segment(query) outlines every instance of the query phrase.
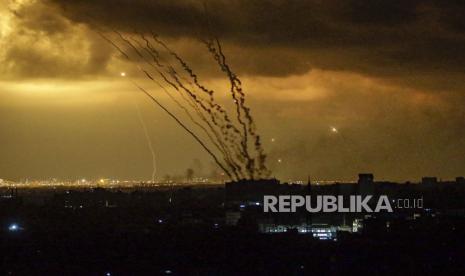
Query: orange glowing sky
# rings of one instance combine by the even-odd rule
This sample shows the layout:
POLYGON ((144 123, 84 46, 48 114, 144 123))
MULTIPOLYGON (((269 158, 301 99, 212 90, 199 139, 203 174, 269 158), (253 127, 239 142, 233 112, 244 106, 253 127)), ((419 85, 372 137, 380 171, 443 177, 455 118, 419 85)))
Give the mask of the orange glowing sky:
MULTIPOLYGON (((464 4, 439 1, 320 1, 211 1, 207 3, 210 24, 222 41, 228 60, 241 79, 269 157, 268 164, 275 176, 284 180, 313 178, 318 179, 352 179, 360 172, 373 172, 378 179, 414 180, 426 175, 450 178, 465 174, 465 75, 465 37, 464 4)), ((196 39, 205 12, 200 2, 188 0, 165 1, 122 1, 0 0, 0 178, 15 180, 27 178, 125 178, 150 179, 152 165, 143 130, 138 119, 136 106, 140 107, 156 152, 158 163, 157 178, 185 174, 187 168, 193 168, 197 176, 209 176, 219 173, 209 156, 168 117, 145 98, 127 79, 132 79, 142 84, 174 111, 180 113, 159 88, 147 81, 134 64, 127 61, 93 30, 90 23, 131 35, 134 29, 152 28, 192 66, 204 83, 216 90, 221 102, 229 101, 226 80, 212 62, 209 54, 196 39)))

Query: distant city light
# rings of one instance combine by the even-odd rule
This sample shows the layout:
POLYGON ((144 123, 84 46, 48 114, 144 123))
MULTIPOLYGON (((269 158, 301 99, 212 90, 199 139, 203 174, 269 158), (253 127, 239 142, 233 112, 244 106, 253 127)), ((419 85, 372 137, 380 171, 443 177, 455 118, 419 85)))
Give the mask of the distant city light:
POLYGON ((120 75, 121 77, 125 77, 126 75, 126 73, 125 72, 121 72, 120 75))
POLYGON ((277 160, 279 164, 280 163, 282 162, 282 159, 279 159, 277 160))
POLYGON ((162 219, 158 219, 158 223, 161 223, 159 224, 163 223, 163 220, 162 219))
POLYGON ((335 127, 332 127, 330 128, 333 133, 337 133, 338 131, 339 130, 335 127))
POLYGON ((275 138, 271 138, 271 142, 275 142, 275 138))

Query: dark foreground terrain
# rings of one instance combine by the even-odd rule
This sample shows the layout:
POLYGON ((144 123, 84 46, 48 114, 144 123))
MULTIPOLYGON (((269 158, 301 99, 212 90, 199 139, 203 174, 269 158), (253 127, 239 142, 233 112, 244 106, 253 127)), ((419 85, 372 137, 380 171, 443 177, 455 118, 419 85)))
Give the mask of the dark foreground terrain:
POLYGON ((393 274, 439 274, 462 275, 465 270, 465 224, 462 218, 451 216, 429 217, 410 222, 406 221, 391 225, 389 231, 367 231, 377 227, 376 220, 371 229, 368 223, 364 233, 338 233, 338 241, 319 241, 308 235, 292 232, 273 234, 259 234, 255 225, 243 220, 236 226, 225 226, 224 219, 222 188, 203 189, 182 189, 176 192, 168 191, 136 192, 128 193, 100 190, 78 192, 60 191, 38 203, 28 203, 20 196, 2 200, 0 211, 1 228, 0 233, 0 275, 224 275, 264 275, 393 274))

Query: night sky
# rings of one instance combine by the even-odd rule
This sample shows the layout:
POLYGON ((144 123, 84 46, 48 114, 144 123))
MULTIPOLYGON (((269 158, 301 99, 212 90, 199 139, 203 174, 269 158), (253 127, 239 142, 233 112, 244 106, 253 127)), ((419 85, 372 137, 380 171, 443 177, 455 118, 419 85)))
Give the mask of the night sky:
POLYGON ((139 108, 153 144, 157 162, 157 178, 184 174, 191 167, 197 176, 215 175, 220 171, 199 145, 132 85, 129 78, 143 85, 172 110, 179 113, 166 96, 95 31, 96 27, 108 30, 118 30, 129 36, 149 28, 155 32, 194 68, 203 82, 214 88, 221 102, 229 101, 227 81, 215 65, 208 52, 198 40, 206 31, 206 25, 221 41, 229 63, 240 78, 268 156, 268 165, 273 175, 283 180, 300 179, 352 180, 360 172, 372 172, 379 179, 416 181, 422 176, 436 176, 446 179, 465 174, 465 3, 461 1, 362 1, 358 0, 266 1, 235 0, 225 1, 165 0, 161 1, 119 0, 66 1, 0 0, 0 178, 11 180, 57 178, 96 178, 149 179, 152 172, 152 159, 138 112, 139 108))

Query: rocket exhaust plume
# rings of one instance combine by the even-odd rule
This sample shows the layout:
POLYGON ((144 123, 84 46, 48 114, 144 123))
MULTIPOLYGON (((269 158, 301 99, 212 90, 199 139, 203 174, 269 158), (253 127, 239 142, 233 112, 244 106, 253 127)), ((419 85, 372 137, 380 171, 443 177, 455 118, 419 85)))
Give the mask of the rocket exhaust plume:
POLYGON ((152 168, 151 181, 154 182, 155 180, 156 175, 157 171, 157 166, 156 157, 151 138, 150 137, 146 124, 144 120, 138 104, 136 102, 135 104, 137 111, 138 118, 142 126, 146 141, 151 154, 152 160, 152 168))
MULTIPOLYGON (((136 36, 124 35, 118 31, 104 32, 97 28, 97 32, 109 43, 126 59, 132 63, 136 63, 143 76, 155 83, 182 112, 192 124, 192 129, 185 124, 173 111, 169 110, 156 98, 140 85, 131 80, 132 83, 160 108, 166 112, 182 128, 212 157, 215 162, 231 180, 250 179, 268 177, 270 173, 266 166, 266 157, 250 109, 245 103, 246 96, 243 90, 241 81, 228 64, 219 40, 215 37, 205 40, 201 40, 230 83, 229 92, 234 103, 232 114, 221 104, 215 98, 216 91, 203 84, 194 69, 177 53, 154 33, 150 31, 148 36, 142 32, 135 32, 136 36)), ((155 165, 155 156, 150 146, 153 158, 155 165)), ((147 141, 151 138, 146 134, 147 141)), ((154 174, 157 169, 154 164, 154 174)), ((145 126, 144 131, 148 133, 145 126)))
POLYGON ((177 122, 179 126, 180 126, 192 136, 202 147, 214 160, 217 165, 231 178, 231 174, 229 172, 221 163, 216 156, 195 133, 194 133, 183 123, 171 112, 163 105, 148 92, 143 88, 137 84, 133 81, 130 82, 146 95, 159 107, 163 110, 173 119, 177 122))

